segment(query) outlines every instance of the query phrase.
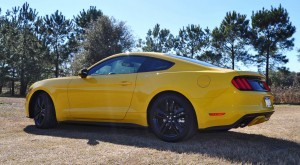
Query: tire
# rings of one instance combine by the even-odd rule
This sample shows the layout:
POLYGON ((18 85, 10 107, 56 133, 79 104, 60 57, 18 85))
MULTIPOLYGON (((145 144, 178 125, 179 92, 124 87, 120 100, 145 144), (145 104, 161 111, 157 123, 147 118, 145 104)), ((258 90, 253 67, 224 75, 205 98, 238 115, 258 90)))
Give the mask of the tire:
POLYGON ((182 140, 187 139, 194 135, 197 130, 197 124, 195 112, 192 106, 188 100, 182 96, 175 94, 163 94, 156 99, 151 105, 149 112, 149 116, 148 120, 151 129, 156 136, 162 140, 168 142, 177 142, 182 140))
POLYGON ((55 113, 55 109, 52 101, 49 95, 48 94, 43 92, 43 93, 38 94, 35 98, 34 107, 34 118, 35 126, 38 128, 46 129, 48 128, 52 128, 56 126, 57 126, 57 122, 55 113))

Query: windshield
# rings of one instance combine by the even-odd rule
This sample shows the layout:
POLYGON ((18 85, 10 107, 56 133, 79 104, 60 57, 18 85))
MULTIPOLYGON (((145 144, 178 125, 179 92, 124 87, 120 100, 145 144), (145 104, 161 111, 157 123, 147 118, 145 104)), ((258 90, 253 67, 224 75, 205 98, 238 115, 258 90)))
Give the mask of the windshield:
POLYGON ((169 56, 179 59, 194 63, 202 65, 207 67, 216 68, 220 68, 220 67, 210 64, 206 62, 190 58, 182 56, 175 55, 169 54, 167 54, 165 55, 169 56))

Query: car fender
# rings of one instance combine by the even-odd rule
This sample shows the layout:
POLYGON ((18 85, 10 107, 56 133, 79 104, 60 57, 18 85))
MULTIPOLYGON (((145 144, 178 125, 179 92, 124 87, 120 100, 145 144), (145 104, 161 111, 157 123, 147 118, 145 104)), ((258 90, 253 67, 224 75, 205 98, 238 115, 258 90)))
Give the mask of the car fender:
POLYGON ((56 114, 57 121, 62 121, 69 117, 69 101, 67 95, 67 87, 71 80, 72 79, 47 79, 49 80, 45 80, 34 83, 29 89, 29 91, 26 97, 26 113, 27 117, 30 117, 30 112, 29 105, 32 100, 32 98, 36 92, 41 91, 45 92, 49 95, 53 102, 56 114))

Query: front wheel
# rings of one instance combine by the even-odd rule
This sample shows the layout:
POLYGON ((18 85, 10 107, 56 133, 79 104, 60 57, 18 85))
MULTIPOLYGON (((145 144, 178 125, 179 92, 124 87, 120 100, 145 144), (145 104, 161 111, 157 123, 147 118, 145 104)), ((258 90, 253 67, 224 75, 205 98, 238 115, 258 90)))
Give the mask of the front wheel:
POLYGON ((179 95, 175 94, 165 94, 158 97, 153 103, 150 108, 149 113, 149 119, 148 117, 150 127, 154 134, 158 137, 164 141, 171 142, 176 142, 185 139, 189 138, 194 135, 197 129, 197 123, 195 113, 193 108, 189 101, 185 98, 179 95))
POLYGON ((57 123, 54 106, 52 101, 49 95, 48 94, 43 92, 43 93, 38 94, 35 99, 34 106, 34 118, 35 124, 37 128, 52 128, 56 126, 57 124, 57 123))

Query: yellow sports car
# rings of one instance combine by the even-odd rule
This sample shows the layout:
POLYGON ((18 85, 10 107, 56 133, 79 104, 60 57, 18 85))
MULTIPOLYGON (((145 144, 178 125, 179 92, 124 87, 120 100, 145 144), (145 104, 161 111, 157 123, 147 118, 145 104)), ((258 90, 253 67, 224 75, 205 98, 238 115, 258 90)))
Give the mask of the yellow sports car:
POLYGON ((29 89, 26 99, 26 116, 34 119, 37 128, 48 128, 55 127, 59 122, 68 121, 76 121, 122 123, 129 123, 144 126, 149 126, 155 135, 165 141, 174 142, 189 138, 199 129, 228 130, 232 128, 249 126, 267 121, 274 111, 273 104, 273 96, 262 75, 254 72, 246 72, 220 68, 204 62, 184 57, 159 53, 126 53, 114 55, 100 61, 87 69, 83 69, 79 72, 79 76, 49 79, 34 83, 29 89))

